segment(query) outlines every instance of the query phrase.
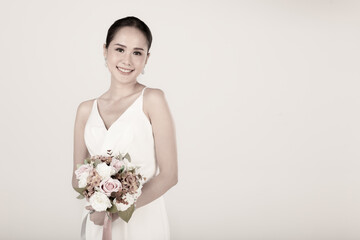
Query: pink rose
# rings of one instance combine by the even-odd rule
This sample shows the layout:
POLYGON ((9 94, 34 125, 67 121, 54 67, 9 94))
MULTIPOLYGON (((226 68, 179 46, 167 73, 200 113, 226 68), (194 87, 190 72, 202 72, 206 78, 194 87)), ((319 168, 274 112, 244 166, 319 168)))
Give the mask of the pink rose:
POLYGON ((111 163, 110 166, 114 167, 117 173, 125 164, 124 163, 124 162, 119 160, 115 158, 113 158, 111 163))
POLYGON ((83 174, 86 173, 88 174, 93 168, 92 164, 85 164, 81 165, 75 172, 77 180, 78 179, 80 179, 83 174))
POLYGON ((119 180, 110 178, 106 179, 104 179, 100 184, 100 188, 103 193, 104 193, 109 197, 110 197, 112 192, 117 192, 121 190, 122 188, 122 186, 119 180))

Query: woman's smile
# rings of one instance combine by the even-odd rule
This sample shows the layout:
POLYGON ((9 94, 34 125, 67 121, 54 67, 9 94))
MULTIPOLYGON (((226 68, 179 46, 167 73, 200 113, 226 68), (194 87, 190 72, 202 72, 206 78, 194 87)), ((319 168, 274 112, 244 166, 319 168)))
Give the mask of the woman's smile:
POLYGON ((128 69, 117 67, 116 67, 119 71, 121 73, 125 75, 129 75, 130 73, 134 71, 135 70, 128 69))

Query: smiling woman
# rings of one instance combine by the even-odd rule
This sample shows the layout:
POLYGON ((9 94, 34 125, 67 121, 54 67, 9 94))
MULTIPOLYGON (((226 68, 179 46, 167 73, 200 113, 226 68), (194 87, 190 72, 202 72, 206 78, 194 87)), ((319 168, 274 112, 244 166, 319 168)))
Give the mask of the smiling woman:
MULTIPOLYGON (((163 195, 177 183, 177 154, 174 123, 163 90, 147 87, 137 82, 137 77, 142 73, 149 58, 152 39, 150 30, 145 23, 135 17, 127 17, 115 21, 108 31, 106 42, 103 46, 104 57, 111 76, 110 87, 107 91, 97 98, 80 103, 76 114, 74 137, 74 162, 72 184, 74 189, 78 187, 78 177, 75 173, 77 165, 82 163, 85 158, 97 155, 107 155, 108 151, 124 154, 129 153, 132 162, 136 165, 141 165, 141 172, 146 178, 141 194, 136 201, 135 210, 129 222, 125 222, 115 214, 111 215, 110 228, 102 228, 109 223, 104 212, 96 212, 86 200, 84 203, 82 237, 88 240, 103 239, 106 229, 110 229, 109 233, 113 239, 154 239, 158 240, 170 238, 169 223, 163 195)), ((105 181, 109 179, 101 179, 105 181)))
POLYGON ((150 47, 145 35, 138 29, 134 27, 126 26, 118 30, 111 41, 110 43, 104 44, 104 54, 105 60, 110 71, 114 77, 118 76, 114 73, 120 73, 125 76, 139 75, 143 70, 145 66, 150 55, 148 51, 150 47), (129 36, 134 36, 133 40, 129 42, 129 36))

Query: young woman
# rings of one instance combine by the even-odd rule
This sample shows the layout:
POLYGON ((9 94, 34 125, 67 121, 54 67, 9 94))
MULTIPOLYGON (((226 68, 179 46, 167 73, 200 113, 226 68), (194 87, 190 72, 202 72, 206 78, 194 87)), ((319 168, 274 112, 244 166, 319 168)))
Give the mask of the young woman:
MULTIPOLYGON (((141 194, 137 200, 135 210, 129 222, 124 221, 116 214, 112 214, 112 223, 111 231, 113 240, 151 239, 158 240, 170 238, 169 225, 163 195, 178 182, 177 154, 175 130, 174 124, 164 93, 161 89, 147 87, 136 81, 139 74, 144 73, 144 68, 149 58, 152 39, 151 31, 146 24, 138 18, 132 16, 116 20, 109 29, 103 49, 105 63, 111 74, 111 81, 109 89, 98 98, 85 101, 79 104, 77 111, 74 130, 74 159, 72 185, 77 188, 78 184, 75 174, 77 164, 82 163, 85 158, 96 155, 106 155, 109 148, 114 153, 129 153, 133 163, 142 165, 142 172, 146 178, 141 194)), ((87 240, 102 239, 105 212, 94 212, 89 203, 85 201, 83 219, 87 229, 82 229, 82 234, 87 240)))

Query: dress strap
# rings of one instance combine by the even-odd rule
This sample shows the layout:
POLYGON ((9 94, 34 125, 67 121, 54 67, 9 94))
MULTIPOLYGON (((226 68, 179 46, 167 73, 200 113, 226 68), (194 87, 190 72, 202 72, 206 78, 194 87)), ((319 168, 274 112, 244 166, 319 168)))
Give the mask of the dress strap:
POLYGON ((144 93, 144 90, 148 87, 146 86, 145 86, 142 91, 141 94, 142 97, 144 93))

